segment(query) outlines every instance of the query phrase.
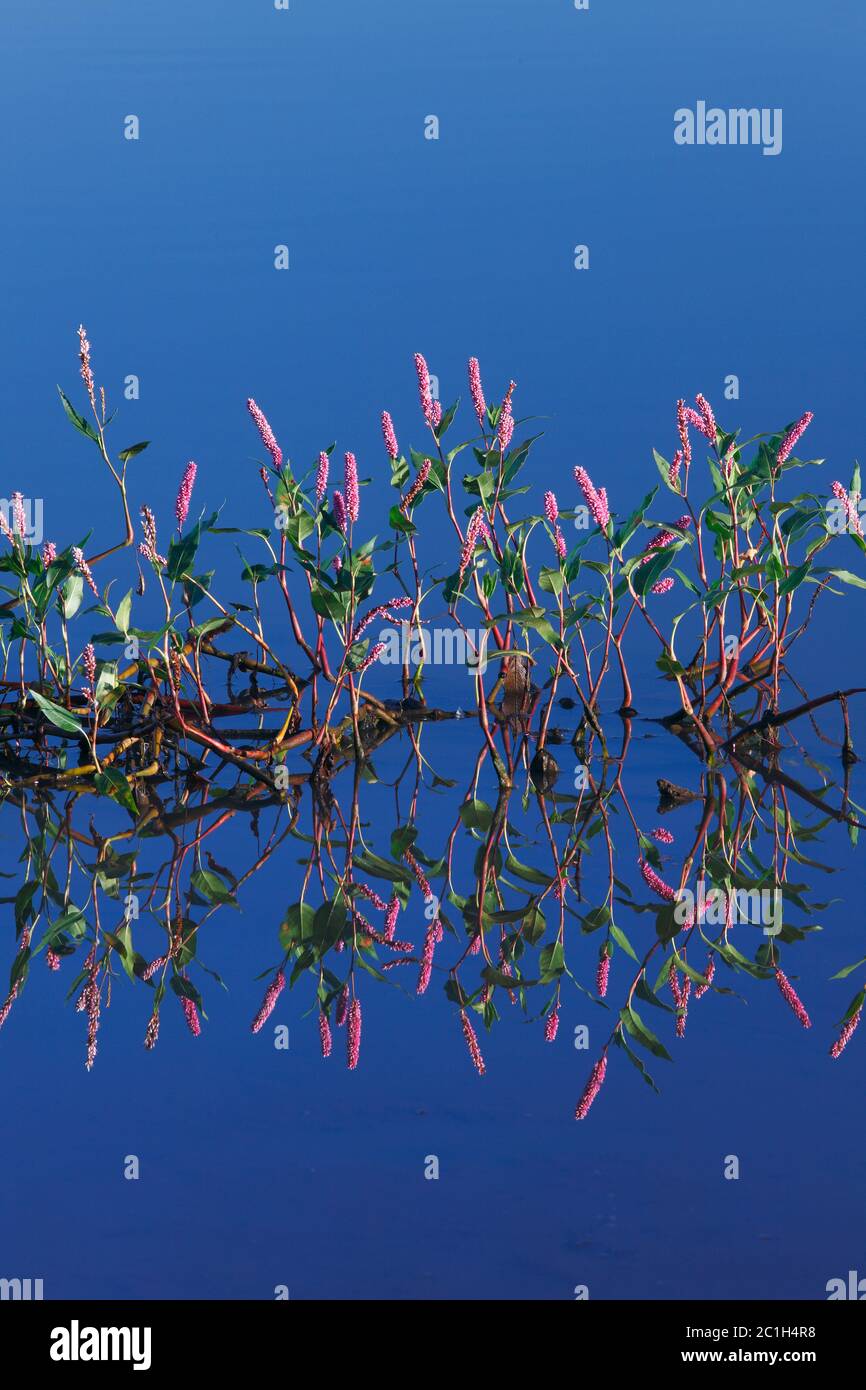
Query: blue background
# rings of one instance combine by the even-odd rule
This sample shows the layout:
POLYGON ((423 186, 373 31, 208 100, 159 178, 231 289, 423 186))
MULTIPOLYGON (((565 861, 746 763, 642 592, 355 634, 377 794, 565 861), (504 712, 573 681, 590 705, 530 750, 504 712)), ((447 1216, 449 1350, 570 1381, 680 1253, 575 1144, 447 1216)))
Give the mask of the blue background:
MULTIPOLYGON (((4 194, 3 490, 44 497, 46 535, 57 540, 117 524, 104 478, 55 403, 55 382, 77 391, 76 326, 87 324, 97 376, 121 411, 114 442, 155 441, 137 463, 133 494, 167 518, 185 460, 198 460, 197 502, 226 503, 228 525, 265 525, 253 461, 261 451, 243 402, 254 394, 292 457, 305 462, 336 437, 375 479, 363 507, 387 493, 378 415, 391 408, 402 445, 421 440, 411 353, 424 351, 448 401, 465 389, 465 358, 479 355, 490 400, 515 376, 517 413, 548 415, 533 481, 568 494, 572 465, 581 461, 623 509, 656 480, 649 447, 673 453, 675 398, 704 391, 724 424, 769 431, 813 409, 807 456, 826 456, 846 483, 864 420, 863 349, 863 7, 831 0, 593 2, 581 13, 567 0, 441 0, 436 4, 294 0, 286 13, 261 0, 118 5, 115 0, 5 5, 0 112, 4 194), (676 147, 672 113, 701 99, 723 106, 783 107, 784 152, 676 147), (140 401, 121 400, 126 374, 140 376, 140 401), (273 247, 288 244, 292 269, 274 271, 273 247), (726 374, 740 377, 741 400, 723 402, 726 374), (590 246, 590 270, 574 271, 575 244, 590 246), (126 115, 140 116, 140 141, 122 138, 126 115), (423 139, 429 114, 441 120, 439 141, 423 139)), ((556 1049, 510 1018, 490 1043, 484 1084, 469 1069, 454 1018, 436 990, 419 1005, 379 988, 369 1010, 359 1073, 323 1067, 299 998, 285 1005, 293 1046, 284 1054, 248 1034, 281 905, 296 897, 291 855, 247 891, 245 917, 217 925, 219 968, 232 981, 199 1042, 168 1026, 152 1058, 139 1047, 144 1020, 133 1007, 112 1008, 93 1074, 83 1073, 80 1032, 60 1005, 63 982, 40 972, 3 1030, 0 1276, 45 1277, 47 1296, 271 1297, 281 1283, 296 1297, 570 1297, 580 1283, 595 1297, 822 1297, 826 1280, 865 1267, 860 1049, 829 1065, 823 1046, 853 990, 825 977, 862 953, 862 866, 839 837, 843 907, 827 915, 825 937, 801 949, 817 1026, 806 1035, 767 992, 749 1010, 711 999, 656 1099, 627 1067, 614 1066, 590 1124, 570 1120, 588 1065, 568 1037, 589 1007, 572 1002, 556 1049), (723 1156, 735 1152, 743 1163, 740 1182, 722 1180, 723 1156), (424 1155, 440 1156, 441 1181, 423 1181, 424 1155), (126 1153, 140 1155, 141 1181, 122 1179, 126 1153)), ((838 602, 828 605, 819 665, 862 682, 863 663, 838 602)), ((686 752, 666 750, 665 775, 695 776, 686 752)))

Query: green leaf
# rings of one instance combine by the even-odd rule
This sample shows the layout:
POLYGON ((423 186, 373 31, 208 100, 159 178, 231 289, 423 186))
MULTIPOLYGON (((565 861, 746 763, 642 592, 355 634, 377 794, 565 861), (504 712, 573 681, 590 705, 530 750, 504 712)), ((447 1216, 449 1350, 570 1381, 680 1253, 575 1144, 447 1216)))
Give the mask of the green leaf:
POLYGON ((83 726, 76 720, 72 714, 61 706, 41 695, 35 689, 30 689, 29 694, 49 721, 54 725, 64 731, 81 735, 85 733, 83 726))
POLYGON ((99 443, 99 436, 85 419, 76 411, 58 384, 58 389, 63 407, 67 416, 78 431, 95 442, 99 443))
POLYGON ((144 451, 149 445, 150 441, 143 441, 122 450, 121 450, 118 456, 121 463, 126 463, 132 458, 144 451))

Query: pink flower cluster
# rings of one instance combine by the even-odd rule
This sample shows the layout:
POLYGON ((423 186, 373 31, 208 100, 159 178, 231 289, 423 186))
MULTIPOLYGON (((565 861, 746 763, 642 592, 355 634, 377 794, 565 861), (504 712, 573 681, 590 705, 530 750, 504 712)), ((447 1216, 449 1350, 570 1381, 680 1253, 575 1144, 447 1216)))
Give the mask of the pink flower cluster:
POLYGON ((785 463, 801 437, 810 424, 814 417, 812 412, 807 411, 785 435, 778 449, 777 460, 779 464, 785 463))
POLYGON ((268 421, 254 399, 250 398, 247 402, 248 409, 259 431, 263 444, 271 456, 274 466, 278 469, 282 466, 283 456, 272 429, 268 421))
POLYGON ((585 468, 578 466, 574 470, 575 479, 581 489, 587 506, 593 518, 602 530, 606 531, 609 520, 609 507, 605 488, 596 490, 585 468))

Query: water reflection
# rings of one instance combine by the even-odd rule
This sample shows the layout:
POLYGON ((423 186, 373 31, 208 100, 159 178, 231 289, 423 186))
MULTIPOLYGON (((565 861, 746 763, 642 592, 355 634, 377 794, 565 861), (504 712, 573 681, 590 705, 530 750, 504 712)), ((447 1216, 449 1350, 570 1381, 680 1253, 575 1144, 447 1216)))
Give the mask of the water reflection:
MULTIPOLYGON (((350 1069, 363 1062, 363 1029, 376 1026, 376 992, 387 985, 417 995, 436 990, 465 1042, 467 1061, 483 1076, 486 1033, 522 1015, 555 1043, 565 993, 577 989, 600 1009, 582 1095, 563 1099, 584 1119, 605 1080, 610 1056, 627 1058, 651 1087, 687 1033, 692 1010, 729 1006, 720 995, 755 996, 768 1008, 789 1008, 792 1026, 809 1027, 809 979, 800 977, 797 946, 820 927, 827 904, 819 890, 837 838, 856 840, 862 814, 850 795, 853 756, 846 702, 834 694, 773 715, 759 702, 712 763, 681 719, 589 718, 568 699, 542 706, 527 662, 518 671, 503 669, 495 695, 482 711, 435 709, 417 698, 367 701, 356 732, 351 725, 261 773, 178 740, 112 735, 113 747, 94 769, 65 767, 63 736, 47 736, 35 750, 4 745, 4 832, 19 837, 20 867, 6 870, 16 929, 9 990, 0 1012, 47 1006, 33 974, 46 966, 68 979, 67 999, 81 1017, 82 1059, 89 1069, 97 1061, 106 1010, 140 1010, 143 1045, 156 1047, 164 1009, 181 1009, 192 1034, 206 1033, 208 999, 229 985, 208 964, 208 926, 243 906, 246 886, 269 862, 281 865, 286 897, 249 937, 249 970, 263 981, 253 1032, 296 1024, 318 1029, 323 1056, 342 1051, 350 1069), (685 786, 666 778, 675 741, 692 751, 694 773, 685 786), (642 790, 649 775, 658 785, 657 811, 648 819, 642 790), (823 763, 801 740, 822 738, 823 763)), ((231 693, 224 712, 235 747, 271 737, 258 692, 231 693)), ((864 989, 841 1001, 838 1033, 818 1043, 839 1057, 859 1020, 864 989)), ((831 938, 824 947, 829 973, 843 980, 863 964, 834 959, 831 938)))

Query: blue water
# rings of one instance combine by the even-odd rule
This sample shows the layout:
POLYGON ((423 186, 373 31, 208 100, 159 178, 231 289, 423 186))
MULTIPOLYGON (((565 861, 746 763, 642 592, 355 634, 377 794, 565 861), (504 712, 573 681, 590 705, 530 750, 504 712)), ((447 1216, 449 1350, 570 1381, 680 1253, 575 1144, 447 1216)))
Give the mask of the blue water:
MULTIPOLYGON (((87 324, 97 376, 120 411, 115 444, 154 441, 134 468, 133 498, 166 518, 186 459, 199 461, 198 496, 236 526, 268 525, 253 462, 261 452, 243 401, 256 396, 294 460, 307 462, 335 438, 360 458, 366 515, 387 500, 378 413, 391 408, 402 444, 421 441, 411 353, 424 351, 448 401, 465 390, 465 357, 478 354, 492 400, 515 377, 517 413, 548 416, 530 481, 569 494, 572 464, 582 461, 624 510, 656 480, 649 447, 673 452, 675 398, 704 391, 724 424, 769 431, 813 409, 807 456, 826 456, 845 483, 861 445, 866 294, 859 269, 866 219, 858 161, 865 20, 859 7, 792 0, 603 4, 441 0, 437 6, 297 0, 281 13, 264 1, 70 5, 6 6, 0 88, 4 182, 4 489, 44 498, 46 535, 60 541, 118 524, 95 454, 70 428, 55 400, 55 382, 76 389, 76 326, 87 324), (784 108, 784 152, 675 146, 672 112, 698 102, 784 108), (140 400, 121 399, 127 375, 140 377, 140 400), (573 269, 575 245, 589 245, 590 270, 573 269), (289 246, 290 270, 273 269, 275 245, 289 246), (724 401, 724 378, 739 376, 740 400, 724 401), (140 117, 140 140, 122 138, 127 115, 140 117), (423 139, 427 116, 440 118, 440 140, 423 139)), ((584 1283, 593 1297, 821 1298, 827 1280, 864 1265, 861 1043, 832 1065, 825 1044, 857 983, 825 980, 863 951, 861 858, 837 835, 825 933, 797 949, 816 1026, 802 1033, 775 994, 749 983, 748 1002, 705 1000, 656 1098, 618 1056, 589 1123, 570 1118, 589 1064, 569 1039, 594 1008, 572 995, 556 1048, 511 1016, 484 1042, 489 1071, 482 1083, 468 1065, 454 1015, 435 989, 420 1003, 376 986, 357 1074, 320 1063, 308 999, 287 998, 288 1053, 248 1034, 283 907, 297 897, 297 854, 292 848, 245 890, 243 915, 220 914, 207 960, 231 981, 230 994, 212 993, 205 1036, 193 1042, 175 1017, 151 1057, 141 1050, 142 1012, 117 1004, 106 1017, 96 1069, 84 1073, 80 1029, 62 1003, 63 981, 39 970, 2 1033, 0 1276, 43 1277, 47 1296, 269 1298, 281 1284, 295 1297, 569 1298, 584 1283), (722 1178, 727 1154, 740 1156, 740 1181, 722 1178), (139 1182, 122 1177, 127 1154, 141 1159, 139 1182), (439 1182, 423 1179, 429 1154, 440 1158, 439 1182)), ((851 605, 829 601, 806 667, 823 682, 865 683, 862 650, 850 644, 851 605)), ((666 746, 664 775, 691 782, 696 765, 681 745, 666 746)), ((5 811, 3 872, 17 872, 18 844, 5 811)), ((635 798, 649 821, 654 769, 646 768, 635 798)), ((421 809, 422 840, 442 823, 428 801, 421 809)), ((237 831, 236 858, 255 853, 249 832, 237 831)))

